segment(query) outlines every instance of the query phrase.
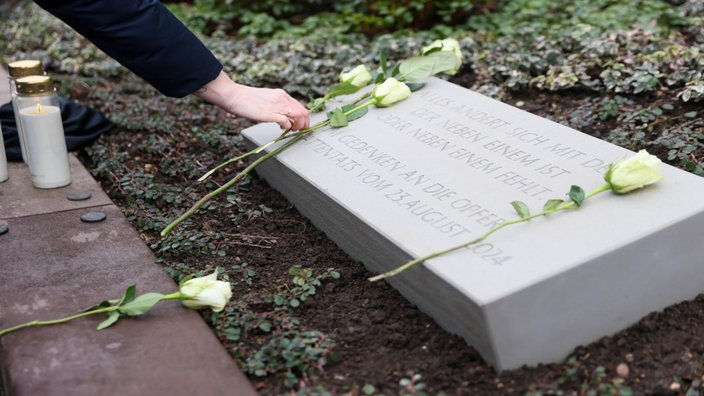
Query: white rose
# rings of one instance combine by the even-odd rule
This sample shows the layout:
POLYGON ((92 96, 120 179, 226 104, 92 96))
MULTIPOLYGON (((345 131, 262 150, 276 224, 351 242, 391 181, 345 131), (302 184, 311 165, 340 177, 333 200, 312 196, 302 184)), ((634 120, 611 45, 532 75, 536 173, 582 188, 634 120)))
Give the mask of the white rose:
POLYGON ((375 101, 375 105, 379 107, 389 107, 406 98, 411 95, 411 89, 404 83, 392 77, 387 79, 382 83, 376 86, 373 90, 371 96, 375 101))
POLYGON ((348 72, 342 72, 340 75, 340 82, 343 84, 348 84, 359 88, 363 87, 367 85, 372 81, 372 77, 365 65, 359 65, 355 67, 355 68, 348 72))
POLYGON ((636 155, 630 158, 619 161, 617 163, 610 165, 604 177, 605 181, 609 183, 613 191, 618 194, 624 194, 654 183, 663 178, 660 172, 661 163, 660 159, 650 154, 645 150, 640 150, 636 155))
POLYGON ((217 280, 217 270, 211 274, 203 277, 193 278, 183 283, 180 287, 181 299, 183 305, 191 309, 210 308, 215 312, 219 312, 223 310, 232 296, 231 286, 229 282, 217 280))

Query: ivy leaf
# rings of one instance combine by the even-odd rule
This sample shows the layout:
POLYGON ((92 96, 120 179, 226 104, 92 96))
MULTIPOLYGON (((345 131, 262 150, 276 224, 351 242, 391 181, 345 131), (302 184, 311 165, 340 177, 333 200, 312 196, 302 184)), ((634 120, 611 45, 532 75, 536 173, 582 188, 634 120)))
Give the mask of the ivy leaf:
POLYGON ((559 199, 552 199, 550 200, 549 200, 544 204, 543 211, 547 211, 545 212, 551 211, 555 209, 564 202, 563 200, 559 199))
POLYGON ((527 205, 524 203, 520 201, 512 201, 511 204, 521 218, 526 218, 530 216, 530 211, 527 205))
POLYGON ((110 326, 116 322, 120 317, 120 316, 119 312, 115 311, 108 313, 108 318, 102 322, 98 325, 96 330, 101 330, 106 328, 110 326))
POLYGON ((132 301, 126 304, 120 306, 118 309, 120 313, 130 316, 134 316, 139 315, 145 313, 151 309, 157 302, 159 302, 164 295, 157 293, 146 293, 136 298, 132 301))
MULTIPOLYGON (((348 122, 350 122, 360 118, 364 116, 368 111, 368 107, 364 107, 346 115, 348 116, 346 116, 348 122)), ((343 112, 347 112, 351 110, 355 107, 353 104, 343 105, 342 110, 343 112)))
POLYGON ((423 56, 414 56, 403 61, 399 66, 400 74, 399 80, 414 82, 422 80, 432 75, 445 71, 452 70, 456 65, 456 58, 453 51, 439 51, 423 56))
POLYGON ((329 113, 329 118, 331 126, 336 128, 343 127, 348 125, 348 119, 341 108, 336 108, 329 113))
POLYGON ((259 329, 266 333, 270 332, 272 328, 272 324, 269 322, 265 321, 261 323, 260 322, 259 329))
POLYGON ((572 185, 570 189, 569 196, 572 201, 579 207, 582 203, 584 201, 585 195, 584 191, 581 187, 574 185, 572 185))

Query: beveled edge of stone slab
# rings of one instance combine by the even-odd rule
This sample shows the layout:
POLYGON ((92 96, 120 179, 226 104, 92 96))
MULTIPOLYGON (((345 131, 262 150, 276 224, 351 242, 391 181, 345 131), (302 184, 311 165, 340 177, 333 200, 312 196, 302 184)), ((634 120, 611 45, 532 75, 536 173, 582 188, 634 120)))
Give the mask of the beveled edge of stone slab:
POLYGON ((103 205, 112 204, 110 199, 80 162, 74 154, 69 154, 69 159, 72 181, 68 186, 52 189, 41 189, 33 187, 28 166, 22 162, 8 162, 8 169, 9 179, 0 183, 0 219, 4 219, 35 215, 103 205), (88 200, 74 201, 67 199, 70 193, 86 192, 92 194, 88 200))
MULTIPOLYGON (((6 395, 54 395, 91 396, 101 394, 150 395, 231 394, 236 395, 257 395, 252 386, 197 312, 183 307, 176 301, 161 302, 147 313, 135 318, 126 318, 106 329, 96 332, 96 327, 104 318, 99 316, 83 318, 64 324, 23 329, 0 338, 0 365, 6 372, 6 395)), ((177 290, 176 284, 154 260, 154 256, 114 204, 13 219, 10 232, 0 237, 0 246, 3 256, 0 274, 4 286, 0 290, 0 329, 33 320, 53 319, 73 314, 101 301, 120 297, 128 285, 136 284, 138 294, 148 292, 169 293, 177 290), (85 223, 79 219, 86 211, 102 211, 107 219, 98 223, 85 223)))
POLYGON ((615 334, 629 327, 648 315, 678 303, 695 299, 702 291, 702 275, 701 257, 703 250, 700 239, 704 218, 704 211, 591 260, 589 264, 573 268, 541 283, 494 302, 487 306, 487 322, 495 341, 497 370, 514 369, 524 365, 533 366, 541 363, 563 361, 578 346, 596 342, 603 337, 615 334), (523 314, 518 326, 511 318, 523 314), (522 342, 527 337, 531 342, 522 342))

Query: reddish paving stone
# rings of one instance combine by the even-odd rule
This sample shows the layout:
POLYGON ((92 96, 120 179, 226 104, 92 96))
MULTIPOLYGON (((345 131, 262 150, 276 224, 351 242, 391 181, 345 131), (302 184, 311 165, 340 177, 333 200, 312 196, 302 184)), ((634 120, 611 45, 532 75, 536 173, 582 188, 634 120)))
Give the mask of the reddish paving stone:
MULTIPOLYGON (((10 395, 87 395, 110 394, 139 395, 184 395, 201 394, 255 395, 254 389, 196 311, 183 308, 177 301, 161 302, 145 315, 121 320, 114 326, 101 331, 94 330, 105 316, 84 318, 65 324, 24 329, 0 338, 2 363, 7 373, 6 386, 10 395)), ((2 254, 0 300, 0 327, 4 328, 36 319, 51 319, 72 314, 105 299, 119 298, 128 285, 137 284, 137 294, 150 291, 168 293, 175 291, 177 286, 154 260, 153 256, 115 205, 105 205, 100 207, 9 219, 10 232, 0 237, 0 250, 2 254), (107 214, 106 220, 99 223, 84 223, 79 219, 86 210, 99 210, 107 214)))
MULTIPOLYGON (((31 187, 28 168, 23 163, 10 163, 10 180, 0 184, 0 220, 10 231, 0 236, 0 329, 29 321, 53 319, 74 314, 105 299, 119 298, 127 286, 136 283, 138 294, 146 292, 172 293, 178 286, 154 261, 153 255, 117 207, 113 204, 75 157, 71 155, 72 185, 60 189, 42 190, 31 187), (81 216, 92 211, 106 213, 106 219, 98 223, 81 222, 81 216), (69 201, 66 196, 73 191, 89 191, 93 197, 84 201, 69 201)), ((161 302, 145 315, 124 319, 108 329, 96 332, 95 327, 106 317, 102 316, 83 318, 64 324, 23 329, 0 338, 0 395, 19 396, 170 395, 256 395, 256 391, 196 311, 182 307, 177 301, 161 302)))
POLYGON ((8 178, 5 182, 0 183, 0 218, 7 218, 20 217, 103 205, 113 203, 110 199, 102 190, 90 174, 74 155, 69 155, 69 159, 72 181, 70 185, 61 188, 49 189, 37 189, 32 184, 28 166, 21 162, 8 162, 8 178), (92 195, 88 200, 76 201, 67 199, 70 193, 87 192, 92 195))

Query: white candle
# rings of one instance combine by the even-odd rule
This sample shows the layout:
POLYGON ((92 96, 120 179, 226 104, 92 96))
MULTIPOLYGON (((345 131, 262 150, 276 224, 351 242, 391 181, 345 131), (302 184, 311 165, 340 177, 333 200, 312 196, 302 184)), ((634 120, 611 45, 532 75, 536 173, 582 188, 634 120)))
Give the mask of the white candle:
POLYGON ((0 129, 0 183, 8 179, 8 175, 6 155, 5 150, 1 126, 0 129))
POLYGON ((46 106, 20 108, 20 116, 24 131, 30 161, 29 165, 32 183, 36 188, 55 188, 65 186, 71 183, 70 169, 60 110, 58 106, 46 106))

